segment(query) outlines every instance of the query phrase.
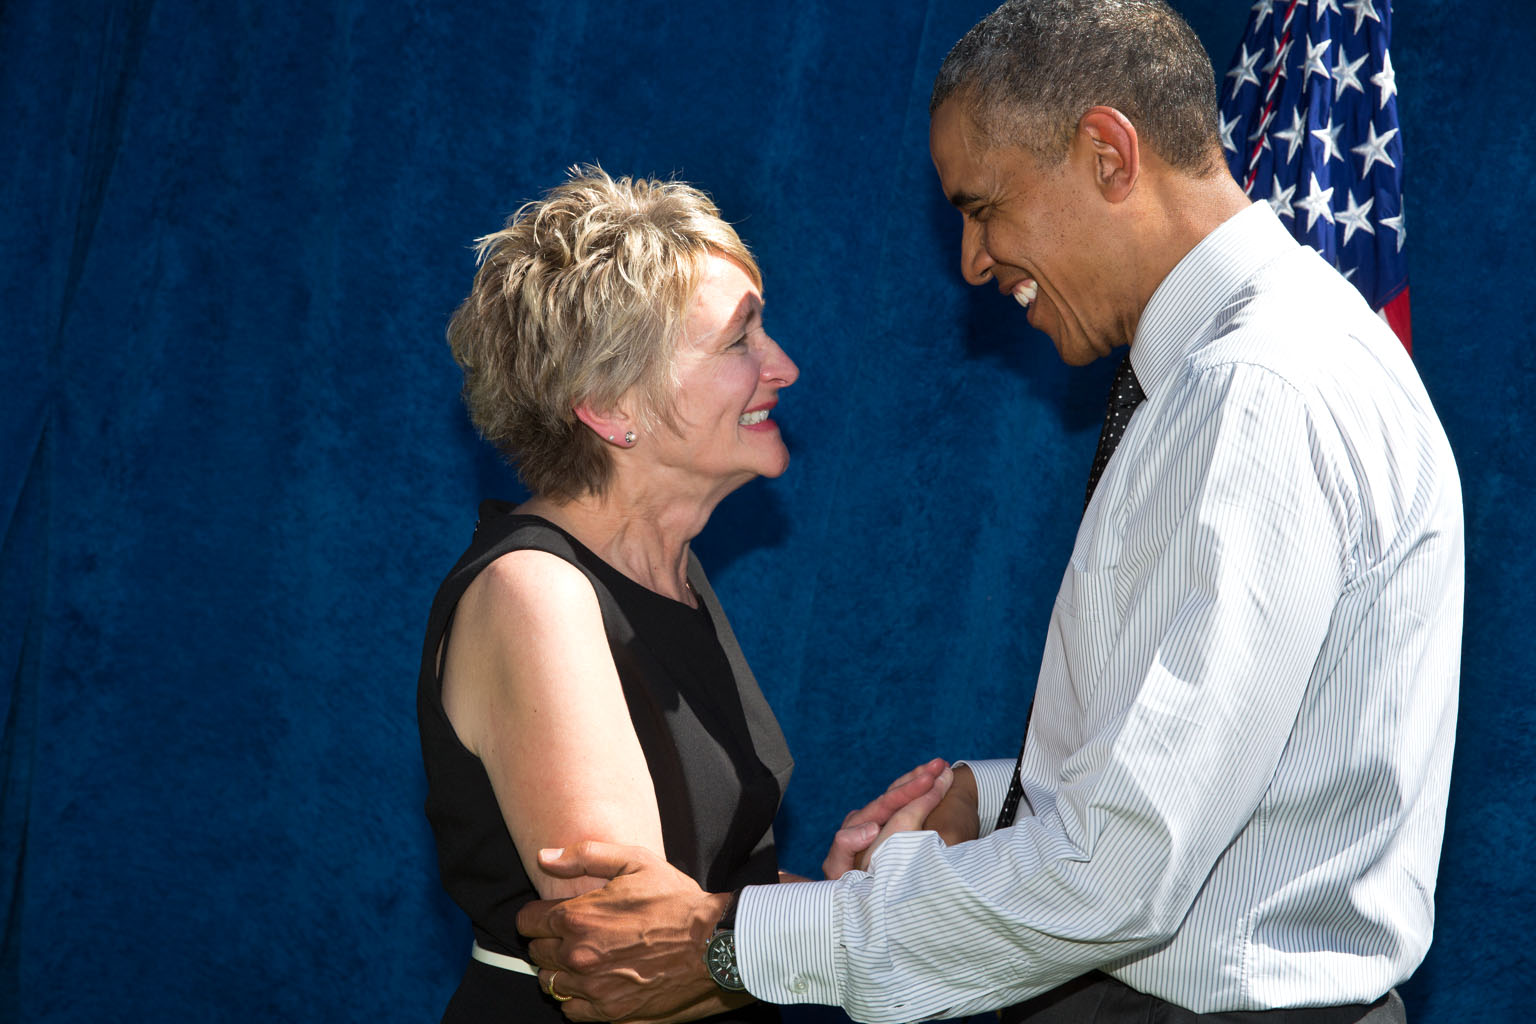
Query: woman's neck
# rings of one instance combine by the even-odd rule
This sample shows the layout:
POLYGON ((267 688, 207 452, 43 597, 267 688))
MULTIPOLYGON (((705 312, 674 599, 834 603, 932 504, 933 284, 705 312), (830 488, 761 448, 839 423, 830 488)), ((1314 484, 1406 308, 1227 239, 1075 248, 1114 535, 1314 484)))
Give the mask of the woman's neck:
POLYGON ((698 605, 687 579, 689 543, 701 531, 714 507, 702 508, 695 502, 659 502, 637 493, 621 493, 624 489, 615 482, 601 495, 588 494, 575 499, 563 500, 536 495, 519 507, 518 512, 540 516, 562 528, 612 566, 637 583, 657 593, 686 604, 698 605))

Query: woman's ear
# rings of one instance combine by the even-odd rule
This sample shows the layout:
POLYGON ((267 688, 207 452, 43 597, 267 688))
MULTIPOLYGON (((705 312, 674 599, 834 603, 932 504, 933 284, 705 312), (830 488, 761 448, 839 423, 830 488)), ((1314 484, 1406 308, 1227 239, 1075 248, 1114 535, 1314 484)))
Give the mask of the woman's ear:
POLYGON ((574 407, 573 411, 581 422, 598 434, 601 439, 621 447, 630 447, 633 443, 634 434, 631 417, 621 409, 601 410, 594 408, 590 402, 583 402, 574 407))

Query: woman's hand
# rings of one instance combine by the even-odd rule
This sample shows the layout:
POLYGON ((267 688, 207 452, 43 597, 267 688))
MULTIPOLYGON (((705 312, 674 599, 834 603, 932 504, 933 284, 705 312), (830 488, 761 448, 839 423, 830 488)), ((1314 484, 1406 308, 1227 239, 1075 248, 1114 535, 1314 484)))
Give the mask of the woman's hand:
POLYGON ((951 788, 955 776, 945 761, 935 759, 916 767, 893 782, 883 794, 864 807, 849 813, 836 834, 822 867, 827 879, 836 879, 850 869, 864 870, 873 851, 893 833, 924 828, 927 817, 936 810, 951 788))

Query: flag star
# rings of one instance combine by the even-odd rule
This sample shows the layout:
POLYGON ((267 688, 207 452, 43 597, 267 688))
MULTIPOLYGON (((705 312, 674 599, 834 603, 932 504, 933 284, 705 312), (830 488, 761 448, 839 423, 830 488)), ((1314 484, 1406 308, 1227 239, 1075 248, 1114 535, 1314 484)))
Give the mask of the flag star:
POLYGON ((1295 159, 1297 151, 1304 144, 1305 128, 1305 122, 1299 109, 1292 108, 1293 118, 1291 127, 1274 133, 1276 138, 1288 143, 1287 163, 1295 159))
POLYGON ((1323 57, 1331 44, 1331 39, 1325 38, 1322 42, 1308 46, 1307 56, 1304 65, 1303 87, 1313 73, 1320 74, 1325 78, 1331 77, 1323 57))
POLYGON ((1348 62, 1341 47, 1337 62, 1333 68, 1335 79, 1335 99, 1340 98, 1347 89, 1351 87, 1364 93, 1358 74, 1359 68, 1368 60, 1369 54, 1363 54, 1353 62, 1348 62))
POLYGON ((1346 280, 1351 280, 1352 282, 1354 276, 1358 270, 1358 266, 1351 266, 1343 270, 1343 275, 1346 280))
POLYGON ((1337 4, 1337 0, 1320 0, 1314 12, 1314 17, 1319 19, 1323 16, 1330 10, 1337 14, 1342 14, 1337 4))
POLYGON ((1258 16, 1253 23, 1253 28, 1257 29, 1273 12, 1275 0, 1256 0, 1250 11, 1258 16))
POLYGON ((1381 162, 1390 167, 1397 167, 1386 151, 1386 147, 1398 132, 1398 128, 1391 128, 1384 134, 1378 136, 1373 122, 1368 127, 1368 137, 1362 144, 1351 148, 1351 152, 1363 157, 1364 165, 1360 175, 1362 179, 1367 176, 1375 162, 1381 162))
POLYGON ((1263 148, 1271 148, 1266 133, 1275 116, 1272 108, 1266 110, 1263 117, 1248 135, 1248 141, 1256 141, 1263 137, 1263 148))
POLYGON ((1310 134, 1318 138, 1322 143, 1324 148, 1323 159, 1325 163, 1333 159, 1343 160, 1342 153, 1338 144, 1338 140, 1345 127, 1342 123, 1335 125, 1330 111, 1328 123, 1321 128, 1311 130, 1310 134))
POLYGON ((1375 201, 1374 197, 1368 198, 1362 207, 1357 204, 1352 192, 1347 191, 1347 208, 1337 212, 1337 223, 1344 226, 1343 244, 1348 245, 1355 231, 1363 231, 1374 236, 1374 226, 1367 217, 1375 201))
POLYGON ((1390 52, 1383 51, 1383 71, 1371 76, 1370 80, 1380 91, 1380 102, 1379 109, 1384 108, 1389 98, 1396 96, 1395 74, 1391 65, 1390 52))
POLYGON ((1260 81, 1255 71, 1258 62, 1263 55, 1263 48, 1249 54, 1245 41, 1242 45, 1242 54, 1227 73, 1225 77, 1238 79, 1233 85, 1232 96, 1236 97, 1238 93, 1245 84, 1250 82, 1259 86, 1260 81))
POLYGON ((1266 75, 1277 75, 1284 78, 1287 74, 1286 60, 1294 43, 1294 39, 1287 37, 1283 45, 1277 48, 1273 57, 1262 69, 1266 75))
POLYGON ((1310 175, 1310 192, 1304 199, 1297 201, 1293 204, 1308 213, 1307 231, 1311 232, 1319 216, 1330 223, 1334 223, 1334 216, 1331 204, 1334 188, 1320 188, 1315 172, 1310 175))
POLYGON ((1278 179, 1274 184, 1274 190, 1268 201, 1277 215, 1295 219, 1295 213, 1292 200, 1297 186, 1294 184, 1281 188, 1278 179))
POLYGON ((1380 22, 1380 17, 1374 8, 1374 0, 1346 0, 1344 6, 1350 10, 1355 16, 1355 23, 1352 30, 1353 33, 1359 33, 1362 24, 1368 19, 1380 22))
POLYGON ((1396 240, 1396 250, 1401 253, 1406 236, 1405 211, 1401 210, 1397 215, 1390 217, 1383 217, 1378 221, 1382 226, 1395 232, 1396 240))
POLYGON ((1235 116, 1229 121, 1218 113, 1220 138, 1224 149, 1237 153, 1237 147, 1233 137, 1233 132, 1240 121, 1240 117, 1235 116))

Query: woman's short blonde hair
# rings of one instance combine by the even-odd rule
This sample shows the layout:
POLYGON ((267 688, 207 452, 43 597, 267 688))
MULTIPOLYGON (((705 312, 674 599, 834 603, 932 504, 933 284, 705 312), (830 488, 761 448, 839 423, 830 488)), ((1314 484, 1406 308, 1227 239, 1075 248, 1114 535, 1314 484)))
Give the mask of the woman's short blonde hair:
POLYGON ((464 375, 463 397, 476 428, 508 457, 532 493, 567 499, 603 492, 612 474, 611 448, 578 420, 573 410, 582 403, 609 412, 628 394, 642 429, 673 425, 675 348, 709 253, 731 257, 761 287, 761 274, 750 252, 707 195, 684 182, 611 177, 598 166, 572 167, 569 179, 514 213, 504 229, 476 240, 479 264, 470 293, 452 317, 447 331, 450 348, 464 375))

